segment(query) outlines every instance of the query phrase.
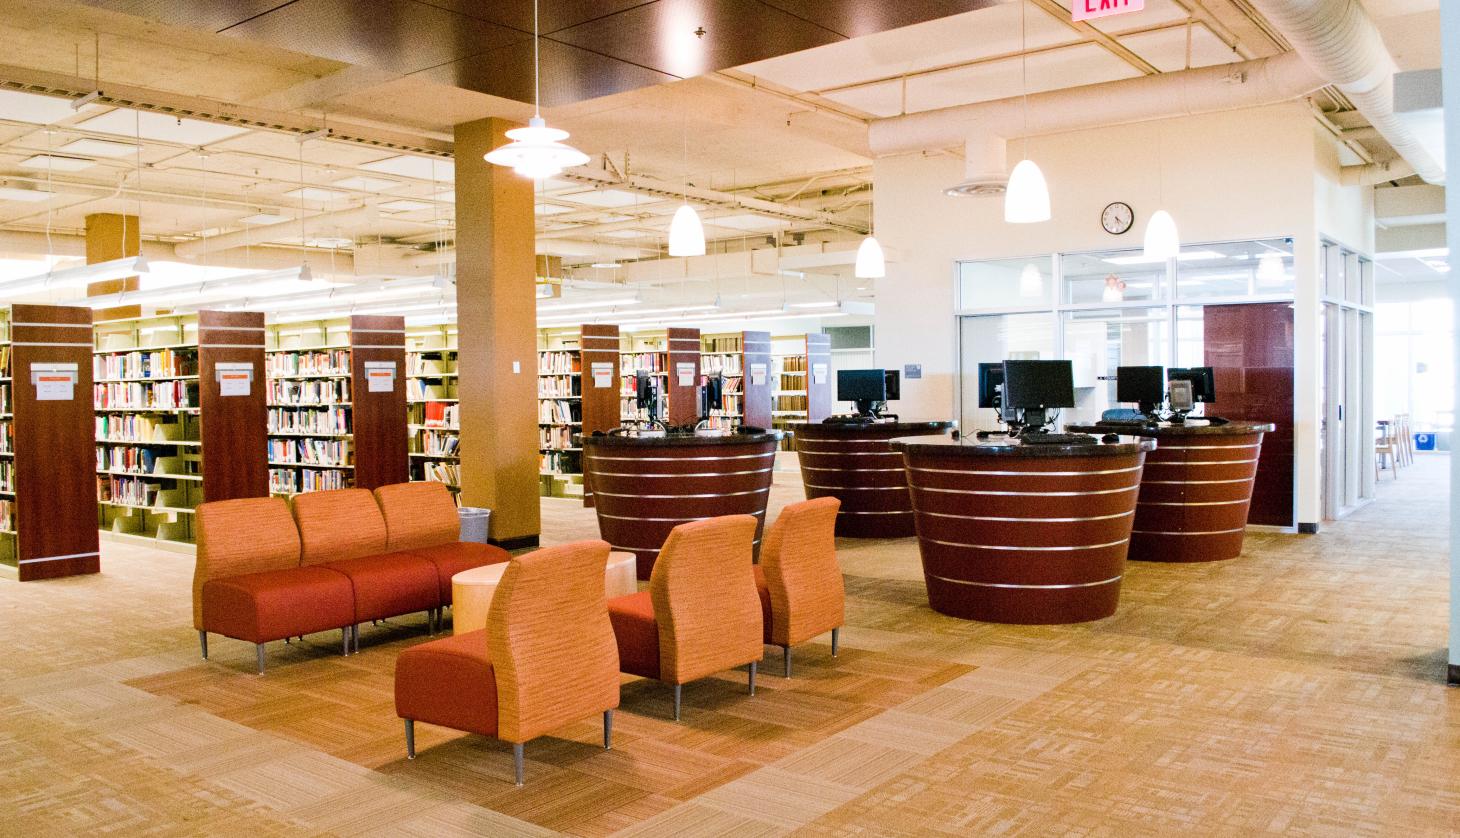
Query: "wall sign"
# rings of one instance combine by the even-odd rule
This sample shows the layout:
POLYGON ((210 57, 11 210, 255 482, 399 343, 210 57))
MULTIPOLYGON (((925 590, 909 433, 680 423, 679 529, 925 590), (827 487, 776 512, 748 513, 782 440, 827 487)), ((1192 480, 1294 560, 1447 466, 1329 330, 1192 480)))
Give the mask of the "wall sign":
POLYGON ((613 364, 609 362, 591 362, 591 370, 594 386, 598 388, 608 387, 612 386, 612 380, 613 364))
POLYGON ((1072 15, 1074 21, 1081 21, 1102 18, 1144 10, 1144 0, 1072 0, 1072 15))
POLYGON ((828 371, 828 365, 825 363, 816 363, 812 365, 812 375, 814 384, 823 385, 827 383, 828 371))
POLYGON ((762 386, 766 384, 767 372, 767 365, 763 363, 752 363, 750 366, 750 372, 751 384, 754 386, 762 386))
POLYGON ((367 392, 393 392, 395 388, 396 368, 396 361, 365 361, 364 366, 367 385, 367 392))
POLYGON ((78 375, 78 365, 74 363, 31 363, 31 381, 36 388, 36 400, 41 401, 71 401, 74 397, 74 390, 78 375))
POLYGON ((922 371, 921 364, 906 364, 904 368, 903 378, 909 380, 914 380, 921 379, 922 371))
POLYGON ((215 376, 219 384, 220 397, 249 396, 254 375, 254 365, 250 362, 221 362, 215 364, 215 376))
POLYGON ((694 362, 685 363, 676 363, 676 372, 679 386, 694 386, 695 366, 694 362))

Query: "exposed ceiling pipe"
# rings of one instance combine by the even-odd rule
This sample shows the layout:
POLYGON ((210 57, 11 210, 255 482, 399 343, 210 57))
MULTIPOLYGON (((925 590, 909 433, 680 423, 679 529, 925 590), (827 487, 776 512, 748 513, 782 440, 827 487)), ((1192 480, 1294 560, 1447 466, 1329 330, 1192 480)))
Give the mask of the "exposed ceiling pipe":
POLYGON ((280 240, 291 239, 296 236, 332 232, 370 223, 378 217, 378 209, 370 203, 362 206, 336 212, 322 213, 307 217, 302 221, 294 220, 249 228, 231 233, 179 243, 175 247, 176 256, 189 259, 202 257, 206 252, 210 257, 223 251, 280 240))
POLYGON ((1397 66, 1388 51, 1377 28, 1358 0, 1252 0, 1255 7, 1291 43, 1298 54, 1328 82, 1338 87, 1404 160, 1426 181, 1435 184, 1444 184, 1445 165, 1427 150, 1416 135, 1395 115, 1393 79, 1397 66))
POLYGON ((1341 168, 1339 182, 1345 186, 1371 186, 1393 180, 1397 180, 1416 174, 1414 168, 1401 159, 1392 161, 1361 165, 1345 166, 1341 168))
POLYGON ((1266 58, 1044 92, 1026 97, 1016 97, 935 110, 873 121, 869 130, 870 146, 877 156, 965 146, 969 179, 959 186, 969 192, 996 191, 1009 177, 1003 148, 1007 139, 1196 114, 1210 113, 1279 103, 1310 94, 1326 84, 1295 52, 1266 58))

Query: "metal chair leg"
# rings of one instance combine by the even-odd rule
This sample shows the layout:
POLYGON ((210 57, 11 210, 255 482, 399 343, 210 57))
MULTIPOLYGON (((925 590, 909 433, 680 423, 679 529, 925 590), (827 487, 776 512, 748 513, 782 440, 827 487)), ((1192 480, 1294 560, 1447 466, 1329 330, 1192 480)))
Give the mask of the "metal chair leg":
POLYGON ((342 656, 349 656, 350 652, 350 627, 342 627, 342 656))
POLYGON ((208 645, 207 632, 201 630, 198 632, 202 657, 206 661, 208 658, 208 645))
POLYGON ((790 646, 787 645, 783 647, 783 677, 787 679, 791 678, 792 668, 792 655, 790 646))
POLYGON ((838 655, 839 628, 833 628, 831 634, 831 653, 834 658, 838 655))
POLYGON ((410 719, 405 719, 404 724, 407 754, 409 760, 414 760, 416 756, 414 737, 414 720, 410 719))
POLYGON ((521 743, 513 743, 513 750, 514 763, 516 786, 521 787, 524 783, 524 745, 521 743))
POLYGON ((681 717, 682 684, 675 684, 673 688, 673 701, 674 705, 673 712, 673 717, 675 721, 679 721, 681 717))
POLYGON ((748 689, 749 695, 754 696, 755 692, 755 681, 758 663, 753 661, 749 665, 748 689))
POLYGON ((359 654, 360 632, 360 624, 352 624, 351 631, 351 642, 353 649, 353 654, 359 654))
POLYGON ((612 736, 613 717, 614 711, 610 709, 603 712, 604 750, 612 750, 611 742, 612 736))
POLYGON ((263 643, 258 643, 256 646, 257 674, 262 675, 265 670, 265 648, 263 643))

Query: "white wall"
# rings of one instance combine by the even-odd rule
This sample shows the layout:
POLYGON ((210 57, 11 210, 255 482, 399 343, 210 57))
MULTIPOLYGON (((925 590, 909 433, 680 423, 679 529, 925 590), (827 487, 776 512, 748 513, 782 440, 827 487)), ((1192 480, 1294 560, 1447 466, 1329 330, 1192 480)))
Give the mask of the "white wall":
MULTIPOLYGON (((963 178, 962 160, 944 153, 904 155, 880 159, 874 166, 876 236, 886 246, 898 249, 903 256, 876 285, 878 366, 923 363, 924 381, 904 385, 900 414, 917 420, 956 417, 955 388, 956 365, 954 264, 957 260, 1014 257, 1054 252, 1139 247, 1146 218, 1159 207, 1172 212, 1184 241, 1195 242, 1290 236, 1295 239, 1297 372, 1298 401, 1296 406, 1298 521, 1319 521, 1318 396, 1317 193, 1324 191, 1325 227, 1341 227, 1344 233, 1371 227, 1371 204, 1355 189, 1337 189, 1316 176, 1318 153, 1337 155, 1314 136, 1312 116, 1305 103, 1295 102, 1229 113, 1203 115, 1030 138, 1027 152, 1041 167, 1050 186, 1053 220, 1035 225, 1006 225, 1000 199, 945 197, 941 190, 963 178), (1118 237, 1103 232, 1099 218, 1104 205, 1117 200, 1131 204, 1137 216, 1132 231, 1118 237)), ((1009 142, 1010 166, 1022 156, 1022 141, 1009 142)), ((1371 245, 1372 232, 1355 246, 1371 245)))

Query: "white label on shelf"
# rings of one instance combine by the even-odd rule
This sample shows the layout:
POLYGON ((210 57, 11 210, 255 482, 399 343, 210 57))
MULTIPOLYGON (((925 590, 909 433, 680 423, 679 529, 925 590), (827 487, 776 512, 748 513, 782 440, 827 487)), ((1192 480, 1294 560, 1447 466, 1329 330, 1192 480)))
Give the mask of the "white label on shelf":
POLYGON ((368 392, 393 392, 396 378, 396 363, 392 361, 367 361, 364 365, 368 392))
POLYGON ((68 401, 74 399, 74 390, 78 375, 76 363, 32 363, 30 368, 32 382, 36 388, 36 400, 41 401, 55 400, 68 401))
POLYGON ((766 384, 767 372, 767 365, 763 363, 751 363, 750 370, 751 384, 755 386, 762 386, 766 384))
POLYGON ((812 365, 813 380, 815 384, 820 385, 826 384, 828 371, 828 365, 824 363, 817 363, 812 365))
POLYGON ((250 362, 220 362, 215 364, 215 374, 220 390, 220 396, 249 396, 254 373, 254 365, 250 362))
POLYGON ((602 388, 612 386, 612 364, 609 362, 593 362, 591 365, 591 372, 595 387, 602 388))
POLYGON ((687 363, 677 363, 676 368, 679 386, 693 386, 694 382, 695 364, 691 362, 687 363))

